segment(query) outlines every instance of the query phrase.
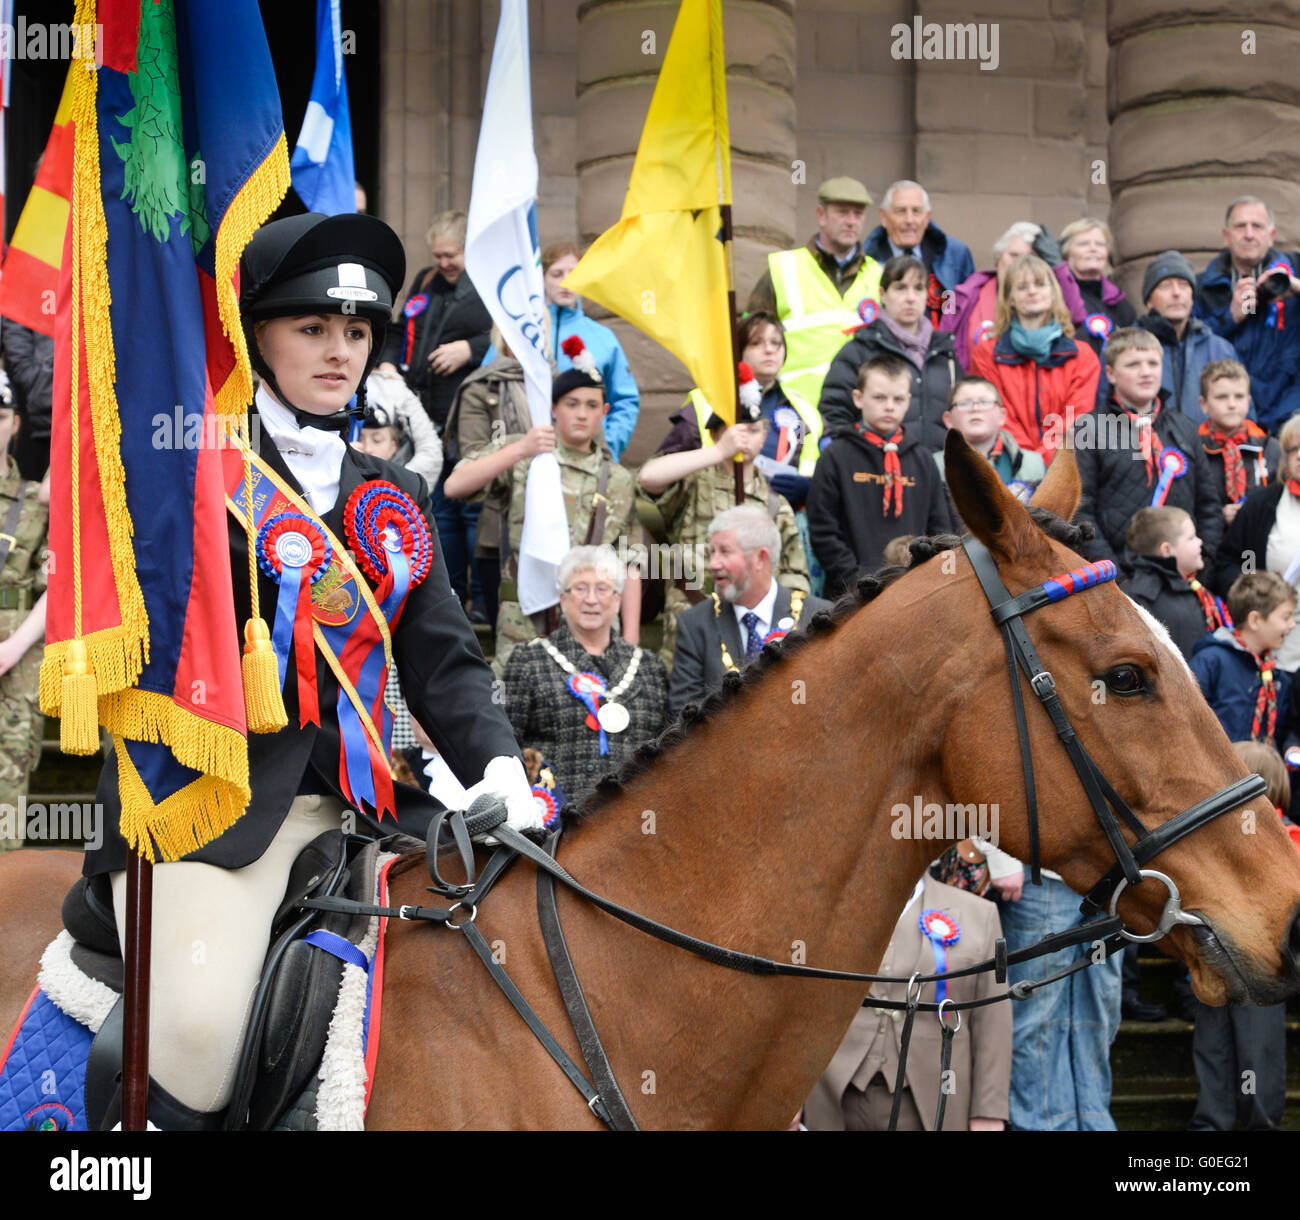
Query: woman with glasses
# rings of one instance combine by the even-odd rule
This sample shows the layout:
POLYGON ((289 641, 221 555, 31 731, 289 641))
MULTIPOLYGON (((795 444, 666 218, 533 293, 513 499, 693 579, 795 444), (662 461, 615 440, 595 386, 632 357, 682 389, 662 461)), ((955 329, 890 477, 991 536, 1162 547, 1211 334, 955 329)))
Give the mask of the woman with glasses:
POLYGON ((961 373, 952 334, 936 330, 926 313, 928 273, 922 261, 908 254, 888 259, 881 274, 879 310, 868 300, 861 308, 863 323, 836 356, 825 379, 819 405, 827 434, 851 433, 861 417, 852 399, 860 368, 874 356, 888 354, 903 358, 911 372, 912 396, 903 427, 918 434, 922 444, 935 453, 942 448, 946 431, 942 419, 952 386, 961 373))
POLYGON ((553 772, 556 785, 570 803, 588 794, 605 772, 617 769, 643 742, 661 733, 667 719, 667 676, 660 658, 627 642, 616 629, 626 570, 611 546, 576 546, 565 555, 558 570, 561 621, 553 632, 514 649, 504 671, 505 708, 521 747, 537 749, 553 772))

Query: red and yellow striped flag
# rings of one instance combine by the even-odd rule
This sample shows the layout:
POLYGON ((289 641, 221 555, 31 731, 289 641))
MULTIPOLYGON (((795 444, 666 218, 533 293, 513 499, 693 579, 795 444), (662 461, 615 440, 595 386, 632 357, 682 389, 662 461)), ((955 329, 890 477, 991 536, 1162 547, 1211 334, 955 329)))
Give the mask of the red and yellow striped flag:
POLYGON ((19 219, 0 275, 0 315, 52 337, 55 324, 55 301, 71 192, 73 139, 71 116, 74 73, 85 72, 87 65, 74 58, 69 70, 55 120, 32 188, 19 219))

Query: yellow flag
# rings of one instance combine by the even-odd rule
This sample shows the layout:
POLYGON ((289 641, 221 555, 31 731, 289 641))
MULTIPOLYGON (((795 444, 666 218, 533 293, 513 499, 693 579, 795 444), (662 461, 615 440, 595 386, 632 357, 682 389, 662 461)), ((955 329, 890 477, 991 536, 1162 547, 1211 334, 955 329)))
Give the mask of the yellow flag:
POLYGON ((732 203, 722 28, 721 0, 682 0, 639 145, 620 221, 599 237, 565 281, 565 286, 599 303, 641 329, 682 360, 718 415, 730 423, 735 419, 735 370, 732 353, 731 278, 730 251, 722 241, 721 205, 732 203))

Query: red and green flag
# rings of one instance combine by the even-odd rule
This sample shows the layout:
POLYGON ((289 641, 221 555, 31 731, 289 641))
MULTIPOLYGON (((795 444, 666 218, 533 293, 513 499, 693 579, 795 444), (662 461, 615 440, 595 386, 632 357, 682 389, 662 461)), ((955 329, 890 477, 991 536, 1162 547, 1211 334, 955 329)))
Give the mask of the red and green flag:
POLYGON ((102 68, 73 72, 65 139, 71 148, 70 214, 63 240, 57 302, 48 627, 41 681, 42 709, 64 717, 64 750, 93 751, 101 722, 116 738, 124 837, 143 856, 173 859, 220 835, 243 811, 249 798, 246 718, 218 437, 251 401, 251 376, 238 311, 236 275, 243 246, 284 196, 290 177, 279 98, 257 0, 78 0, 76 20, 101 30, 102 68))

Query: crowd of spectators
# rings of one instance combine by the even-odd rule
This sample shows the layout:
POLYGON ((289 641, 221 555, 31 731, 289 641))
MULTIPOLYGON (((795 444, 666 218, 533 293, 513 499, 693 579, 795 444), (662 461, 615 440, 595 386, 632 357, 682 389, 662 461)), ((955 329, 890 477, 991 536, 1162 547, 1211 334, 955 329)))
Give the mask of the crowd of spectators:
MULTIPOLYGON (((818 189, 817 232, 800 248, 772 252, 738 325, 740 411, 729 425, 697 387, 668 421, 654 456, 634 471, 620 464, 639 417, 639 391, 614 331, 590 318, 564 280, 582 255, 577 242, 557 240, 542 251, 554 387, 551 423, 533 423, 520 369, 464 273, 464 215, 446 212, 429 229, 432 265, 418 273, 369 394, 379 409, 358 443, 415 467, 427 478, 453 584, 475 620, 492 625, 506 706, 543 801, 582 801, 601 776, 775 640, 893 556, 910 536, 951 532, 960 525, 945 490, 942 448, 952 428, 989 460, 1005 484, 1026 501, 1062 447, 1073 452, 1083 487, 1077 518, 1094 526, 1087 558, 1115 560, 1126 592, 1165 624, 1230 736, 1275 760, 1300 732, 1290 675, 1300 663, 1300 633, 1290 635, 1300 563, 1300 289, 1294 256, 1278 251, 1272 208, 1251 196, 1227 204, 1220 252, 1201 273, 1176 249, 1150 259, 1141 282, 1141 312, 1112 277, 1118 251, 1104 221, 1080 216, 1055 235, 1034 221, 1016 220, 991 247, 991 270, 977 271, 968 247, 934 222, 924 186, 900 180, 884 191, 877 225, 864 233, 873 199, 863 183, 841 175, 818 189), (514 588, 529 464, 541 452, 559 458, 571 541, 552 610, 524 616, 514 588), (678 562, 652 580, 630 554, 644 541, 661 544, 678 562), (642 629, 658 622, 659 655, 640 646, 642 629)), ((1111 1128, 1108 1052, 1121 1018, 1159 1020, 1165 1010, 1140 999, 1135 954, 1072 975, 1009 1011, 1000 1007, 959 1041, 967 1085, 947 1111, 949 1127, 1111 1128)), ((971 864, 920 881, 884 961, 904 973, 930 953, 928 929, 950 919, 971 929, 951 964, 982 957, 1000 934, 1014 950, 1079 922, 1078 898, 1054 872, 1032 887, 1021 862, 980 841, 962 845, 971 864), (963 882, 981 869, 984 897, 963 882)), ((1194 1126, 1276 1126, 1282 1115, 1276 1088, 1243 1108, 1224 1092, 1235 1070, 1258 1070, 1281 1078, 1281 1008, 1243 1019, 1209 1014, 1182 985, 1180 1013, 1196 1020, 1196 1065, 1203 1089, 1194 1126)), ((875 1129, 892 1108, 898 1022, 864 1008, 803 1113, 810 1128, 875 1129)), ((903 1126, 934 1125, 928 1057, 920 1053, 904 1085, 903 1126)), ((407 753, 416 782, 444 781, 424 739, 407 753)), ((1069 964, 1075 949, 1011 970, 1032 978, 1069 964)))

